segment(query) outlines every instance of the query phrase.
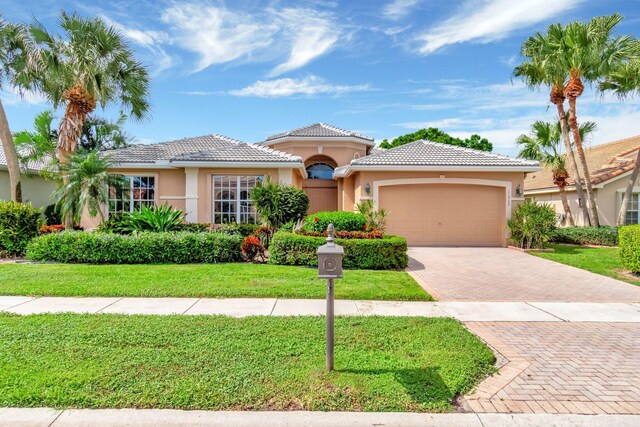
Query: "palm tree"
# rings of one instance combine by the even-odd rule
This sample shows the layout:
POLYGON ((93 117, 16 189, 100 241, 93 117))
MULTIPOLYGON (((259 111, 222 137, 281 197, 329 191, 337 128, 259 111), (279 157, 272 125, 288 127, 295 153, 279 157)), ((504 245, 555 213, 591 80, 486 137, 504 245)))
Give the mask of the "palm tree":
MULTIPOLYGON (((27 87, 24 70, 26 61, 25 48, 26 33, 24 27, 7 23, 0 18, 0 89, 4 80, 8 81, 9 85, 21 91, 27 87)), ((0 141, 6 158, 10 184, 10 200, 22 202, 21 185, 21 178, 19 160, 3 105, 0 98, 0 141)))
POLYGON ((543 53, 546 61, 551 61, 568 73, 568 81, 564 88, 564 95, 569 105, 569 116, 568 123, 573 135, 574 142, 585 182, 588 203, 593 225, 599 226, 598 215, 593 192, 591 179, 580 135, 576 109, 577 98, 581 96, 584 90, 583 80, 589 83, 597 83, 607 76, 610 71, 622 64, 638 58, 640 54, 640 45, 634 37, 629 35, 613 37, 612 32, 616 25, 622 20, 622 16, 618 14, 593 18, 587 23, 576 21, 564 27, 558 24, 549 26, 547 37, 548 42, 543 53))
MULTIPOLYGON (((602 93, 610 91, 617 95, 618 97, 623 98, 640 93, 640 58, 626 63, 621 64, 611 70, 604 80, 600 82, 598 89, 602 93)), ((625 190, 616 223, 616 225, 624 225, 625 223, 628 206, 635 184, 640 173, 640 150, 638 150, 634 166, 625 190)))
POLYGON ((123 127, 128 117, 122 113, 116 122, 103 118, 92 115, 88 116, 83 127, 83 130, 79 140, 78 149, 89 151, 96 150, 100 151, 114 149, 125 148, 133 141, 133 137, 124 131, 123 127))
POLYGON ((58 188, 54 194, 59 212, 64 216, 72 218, 74 223, 79 223, 82 213, 86 210, 92 218, 98 216, 104 220, 103 208, 108 204, 110 188, 121 188, 128 184, 123 176, 109 173, 108 170, 113 166, 109 157, 100 157, 96 151, 80 153, 71 157, 68 165, 60 166, 66 168, 65 173, 68 178, 68 183, 58 188))
MULTIPOLYGON (((559 120, 555 123, 537 121, 532 124, 530 135, 520 135, 516 141, 518 145, 522 147, 519 156, 525 158, 539 161, 546 167, 551 169, 553 176, 553 182, 558 187, 564 210, 570 226, 576 225, 567 199, 565 188, 568 184, 567 180, 569 175, 566 165, 567 156, 561 151, 562 121, 559 120)), ((581 136, 584 138, 596 129, 595 123, 591 122, 584 122, 580 129, 581 136)))
POLYGON ((27 169, 30 163, 49 161, 44 170, 53 173, 57 169, 56 164, 55 153, 57 137, 57 131, 53 127, 54 113, 50 110, 45 110, 38 114, 34 120, 34 128, 32 131, 24 130, 14 134, 14 141, 19 153, 19 158, 22 165, 23 169, 27 169))
MULTIPOLYGON (((112 27, 107 26, 100 18, 86 19, 75 14, 69 15, 62 11, 59 23, 62 35, 52 35, 37 21, 31 24, 29 29, 34 46, 34 57, 38 88, 57 107, 64 104, 66 110, 60 122, 57 145, 58 159, 62 167, 62 177, 66 188, 70 181, 64 170, 77 150, 78 142, 88 115, 94 111, 97 105, 104 107, 111 104, 118 104, 123 112, 138 120, 144 119, 149 111, 148 93, 149 77, 147 69, 136 60, 121 34, 112 27)), ((70 220, 65 220, 66 226, 72 225, 70 220)))
POLYGON ((559 124, 565 148, 575 172, 574 185, 586 225, 592 225, 581 181, 580 171, 571 141, 567 121, 567 117, 564 107, 564 86, 568 74, 554 62, 545 60, 544 53, 547 48, 548 40, 540 32, 524 41, 521 50, 522 56, 528 59, 514 69, 514 76, 523 78, 529 88, 536 88, 544 85, 550 87, 550 102, 556 106, 559 124))

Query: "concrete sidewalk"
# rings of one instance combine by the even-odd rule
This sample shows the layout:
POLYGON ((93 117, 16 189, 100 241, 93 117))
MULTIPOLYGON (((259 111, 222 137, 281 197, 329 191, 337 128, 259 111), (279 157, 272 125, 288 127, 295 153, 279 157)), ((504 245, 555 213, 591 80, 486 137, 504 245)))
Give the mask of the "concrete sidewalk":
POLYGON ((329 426, 337 427, 382 426, 407 427, 414 426, 443 426, 478 427, 501 426, 516 427, 520 426, 547 427, 551 426, 630 427, 640 425, 640 416, 630 415, 582 415, 522 414, 488 414, 458 413, 436 414, 400 413, 310 412, 301 411, 281 412, 250 412, 228 411, 219 412, 207 411, 113 409, 95 410, 67 410, 61 411, 44 408, 0 408, 0 418, 2 425, 28 427, 88 427, 97 425, 111 427, 125 426, 130 427, 182 426, 187 427, 212 427, 217 426, 252 427, 258 425, 281 427, 290 426, 329 426))
MULTIPOLYGON (((545 302, 451 302, 373 301, 336 300, 335 311, 337 315, 361 315, 439 317, 452 317, 465 322, 622 322, 640 323, 640 303, 579 303, 545 302)), ((0 310, 23 315, 43 313, 59 313, 64 312, 168 315, 172 314, 193 315, 225 315, 240 317, 260 315, 273 316, 323 315, 325 311, 325 301, 308 299, 242 298, 219 299, 211 298, 118 298, 96 297, 52 297, 0 296, 0 310)))

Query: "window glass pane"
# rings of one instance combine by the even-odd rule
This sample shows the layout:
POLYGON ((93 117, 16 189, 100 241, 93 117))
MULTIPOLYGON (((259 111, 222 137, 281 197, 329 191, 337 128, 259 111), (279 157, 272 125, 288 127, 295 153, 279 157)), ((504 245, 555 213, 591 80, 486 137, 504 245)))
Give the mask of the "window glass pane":
POLYGON ((333 174, 334 168, 329 165, 322 163, 315 163, 310 165, 306 168, 308 176, 308 179, 333 179, 333 174))
POLYGON ((257 183, 263 180, 263 176, 214 176, 212 185, 213 195, 213 212, 212 219, 214 223, 230 223, 228 222, 255 223, 258 221, 257 216, 250 197, 250 191, 257 183))
POLYGON ((151 206, 155 204, 155 178, 147 176, 129 176, 125 177, 128 183, 121 189, 110 188, 109 193, 109 213, 120 212, 130 212, 134 210, 138 210, 143 206, 151 206))

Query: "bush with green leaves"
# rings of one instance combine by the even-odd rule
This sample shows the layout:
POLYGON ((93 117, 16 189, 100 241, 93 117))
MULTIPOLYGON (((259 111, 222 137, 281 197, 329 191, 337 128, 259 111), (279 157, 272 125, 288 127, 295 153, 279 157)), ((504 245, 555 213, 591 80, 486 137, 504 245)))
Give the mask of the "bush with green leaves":
POLYGON ((357 212, 365 216, 367 223, 367 227, 370 231, 374 229, 379 231, 384 232, 386 228, 386 218, 388 215, 388 211, 385 209, 375 209, 374 203, 372 199, 368 199, 362 201, 356 205, 357 212))
POLYGON ((556 215, 555 210, 551 205, 544 203, 538 203, 531 200, 527 200, 518 206, 513 213, 511 218, 506 222, 510 231, 512 241, 521 248, 526 249, 536 248, 541 249, 552 237, 556 228, 556 215))
POLYGON ((634 273, 640 273, 640 225, 623 226, 619 230, 619 253, 622 265, 626 269, 634 273))
POLYGON ((616 227, 604 226, 599 227, 560 227, 555 230, 549 242, 581 245, 592 245, 617 246, 618 242, 618 230, 616 227))
POLYGON ((55 204, 52 204, 45 207, 43 214, 44 220, 46 225, 55 225, 62 224, 62 217, 58 211, 55 204))
POLYGON ((215 233, 219 233, 229 235, 236 235, 244 237, 247 237, 256 233, 260 226, 256 224, 242 223, 228 223, 224 224, 216 224, 212 225, 211 230, 215 233))
MULTIPOLYGON (((398 236, 387 235, 380 239, 336 239, 336 243, 343 246, 345 253, 342 265, 347 268, 382 270, 394 270, 407 268, 408 263, 407 246, 407 240, 398 236)), ((271 241, 269 263, 283 265, 317 266, 317 248, 326 243, 326 238, 299 235, 281 231, 274 234, 271 241)))
POLYGON ((268 177, 266 182, 260 182, 251 190, 251 198, 255 208, 261 219, 266 225, 275 230, 279 229, 283 224, 304 218, 309 207, 309 200, 307 194, 302 190, 293 186, 274 183, 268 177))
POLYGON ((179 231, 183 225, 186 214, 182 210, 176 209, 167 204, 160 206, 143 206, 140 211, 116 214, 114 219, 103 226, 102 230, 106 231, 108 230, 122 234, 128 234, 138 231, 164 232, 179 231))
POLYGON ((41 212, 29 203, 23 204, 17 202, 0 200, 0 256, 18 256, 23 254, 26 247, 30 240, 38 235, 41 224, 41 212))
POLYGON ((336 231, 363 231, 367 229, 367 219, 363 214, 343 211, 329 211, 325 212, 320 212, 307 216, 304 223, 304 230, 322 233, 326 230, 329 224, 333 224, 336 231))
POLYGON ((139 264, 172 263, 177 264, 238 262, 242 260, 241 248, 242 236, 232 236, 216 233, 191 233, 187 232, 167 233, 144 232, 127 235, 110 233, 65 231, 41 236, 34 239, 28 245, 26 255, 28 259, 36 261, 53 261, 67 263, 113 264, 139 264))

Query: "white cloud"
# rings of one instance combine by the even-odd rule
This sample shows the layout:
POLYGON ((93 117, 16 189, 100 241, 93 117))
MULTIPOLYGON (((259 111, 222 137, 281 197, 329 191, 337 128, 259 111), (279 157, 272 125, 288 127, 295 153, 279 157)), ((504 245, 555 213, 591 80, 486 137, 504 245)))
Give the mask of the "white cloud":
POLYGON ((175 39, 180 46, 197 54, 199 58, 195 71, 200 71, 211 65, 225 63, 248 57, 257 50, 266 48, 273 43, 273 36, 277 29, 275 25, 267 23, 259 23, 250 15, 233 12, 225 8, 210 5, 190 3, 176 4, 163 11, 162 20, 171 26, 175 39))
POLYGON ((111 19, 103 14, 102 19, 109 25, 113 27, 120 32, 123 36, 147 51, 149 55, 149 60, 153 65, 153 74, 158 74, 172 67, 178 62, 175 58, 168 54, 163 45, 170 43, 169 35, 165 32, 152 30, 143 30, 124 25, 111 19))
POLYGON ((558 2, 554 0, 521 0, 517 1, 509 0, 466 0, 457 13, 424 33, 416 36, 417 52, 424 55, 430 54, 450 45, 467 42, 487 43, 502 39, 514 31, 518 30, 549 19, 556 19, 557 15, 576 7, 585 0, 567 0, 558 2))
POLYGON ((314 59, 326 53, 335 45, 339 38, 340 31, 333 23, 330 15, 309 9, 286 9, 277 14, 282 20, 283 31, 287 33, 286 37, 292 38, 290 53, 287 61, 274 68, 269 75, 274 76, 302 67, 314 59))
POLYGON ((407 16, 420 1, 421 0, 393 0, 384 7, 382 12, 383 16, 387 19, 394 20, 399 20, 407 16))
POLYGON ((308 96, 321 94, 330 95, 335 95, 348 92, 361 91, 365 91, 370 89, 369 85, 338 85, 330 84, 320 77, 314 75, 301 79, 285 78, 273 80, 260 80, 244 88, 236 90, 228 91, 230 95, 245 97, 251 96, 258 97, 285 97, 297 95, 304 95, 308 96))
POLYGON ((3 90, 0 90, 0 97, 5 105, 16 105, 35 106, 47 104, 48 100, 44 96, 37 92, 29 91, 23 91, 21 94, 14 86, 6 85, 3 90))

